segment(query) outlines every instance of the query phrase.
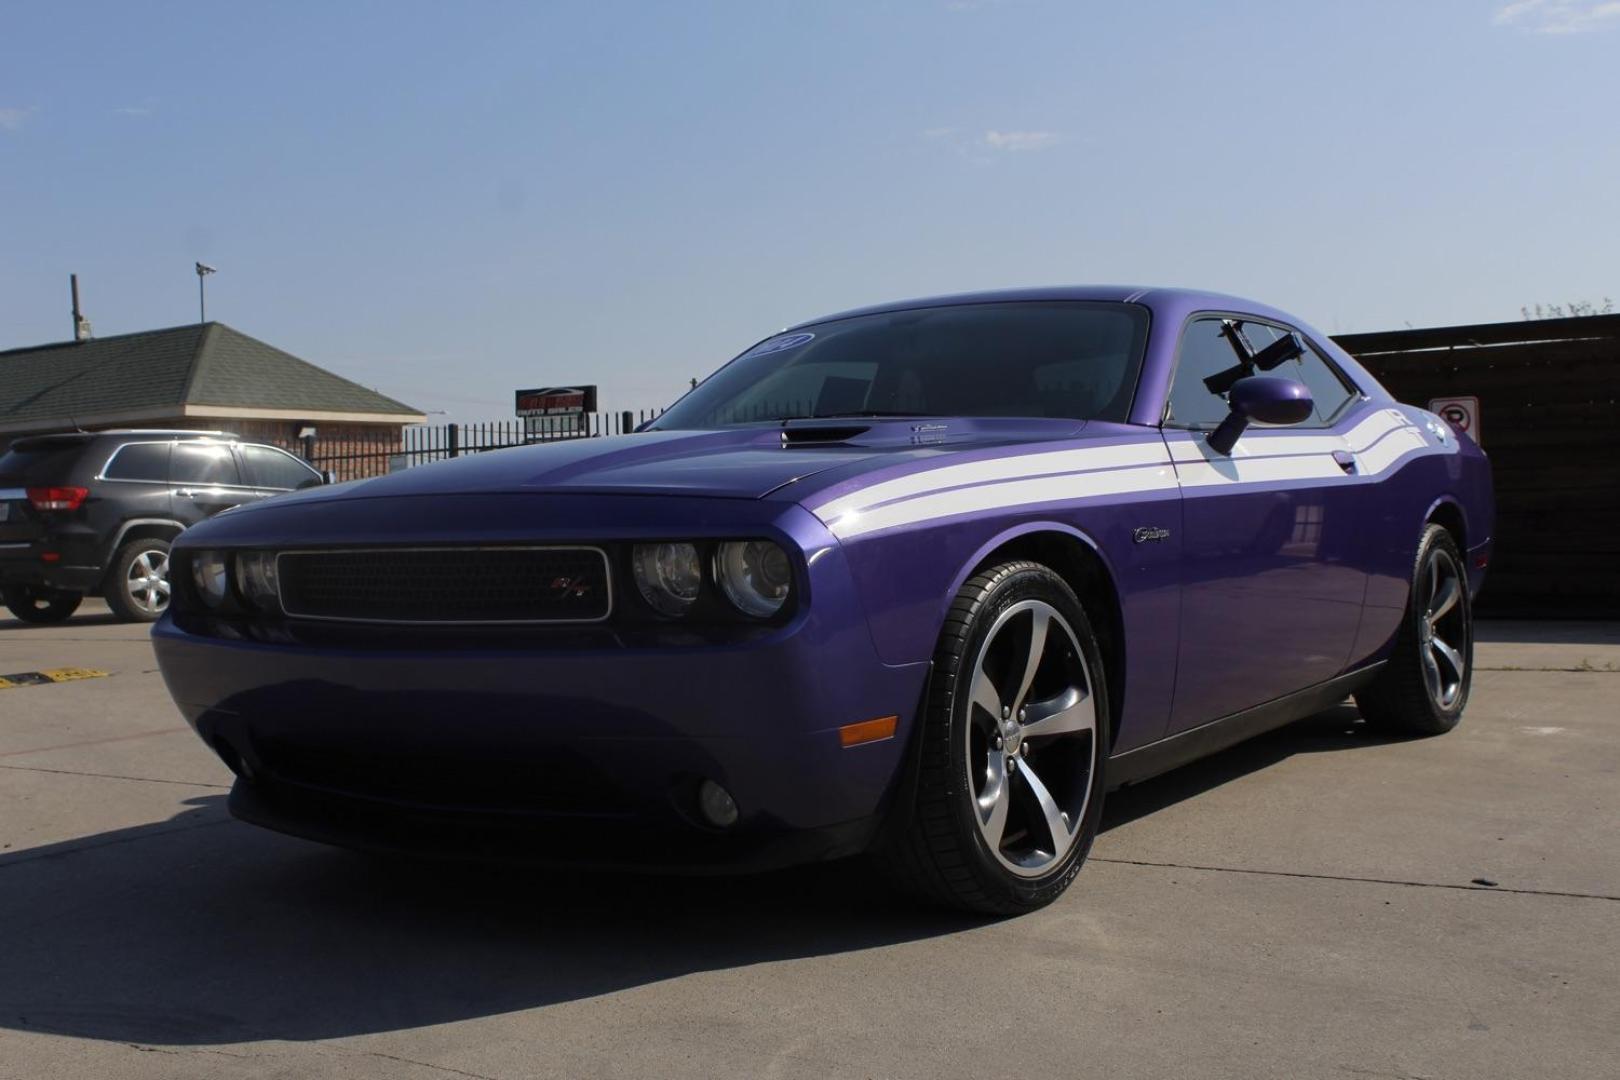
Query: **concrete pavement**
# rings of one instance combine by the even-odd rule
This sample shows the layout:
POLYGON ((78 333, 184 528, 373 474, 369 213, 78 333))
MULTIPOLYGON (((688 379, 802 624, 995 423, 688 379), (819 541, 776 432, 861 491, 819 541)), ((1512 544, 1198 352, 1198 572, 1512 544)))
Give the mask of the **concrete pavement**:
POLYGON ((1204 1077, 1614 1077, 1620 1062, 1620 625, 1482 623, 1474 697, 1462 727, 1441 739, 1388 742, 1364 733, 1348 705, 1110 798, 1104 831, 1074 889, 1048 910, 1016 920, 973 920, 918 909, 873 887, 857 867, 828 867, 742 880, 625 879, 391 865, 260 832, 224 815, 227 773, 181 725, 165 695, 142 628, 119 625, 87 606, 85 615, 50 629, 0 621, 0 673, 75 666, 107 670, 105 679, 0 690, 0 1077, 713 1077, 1199 1076, 1204 1077))

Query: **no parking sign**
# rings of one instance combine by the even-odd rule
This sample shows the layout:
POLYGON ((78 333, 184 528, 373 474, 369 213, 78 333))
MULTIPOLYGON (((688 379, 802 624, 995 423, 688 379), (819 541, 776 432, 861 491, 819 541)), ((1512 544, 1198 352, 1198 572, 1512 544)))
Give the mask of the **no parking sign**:
POLYGON ((1480 408, 1479 399, 1474 396, 1459 396, 1432 399, 1429 403, 1428 409, 1442 418, 1458 432, 1465 433, 1477 444, 1482 444, 1480 422, 1480 408))

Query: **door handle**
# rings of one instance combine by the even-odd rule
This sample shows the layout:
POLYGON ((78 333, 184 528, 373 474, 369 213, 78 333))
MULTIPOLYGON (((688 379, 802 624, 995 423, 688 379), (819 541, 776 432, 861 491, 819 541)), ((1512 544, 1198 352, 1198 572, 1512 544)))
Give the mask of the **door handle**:
POLYGON ((1352 473, 1356 471, 1357 465, 1355 456, 1351 452, 1341 449, 1337 449, 1332 452, 1333 460, 1347 473, 1352 473))
POLYGON ((185 498, 194 498, 198 494, 194 491, 189 489, 176 489, 173 493, 175 496, 185 498))

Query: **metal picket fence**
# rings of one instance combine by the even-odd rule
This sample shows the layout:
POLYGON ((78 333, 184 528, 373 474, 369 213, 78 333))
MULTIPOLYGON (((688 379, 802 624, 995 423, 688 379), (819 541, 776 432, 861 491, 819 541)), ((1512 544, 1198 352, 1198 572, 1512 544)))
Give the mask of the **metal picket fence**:
POLYGON ((331 472, 337 480, 361 479, 460 456, 523 445, 624 434, 657 417, 663 410, 603 412, 568 418, 543 418, 551 422, 537 426, 518 420, 463 424, 415 425, 403 429, 397 437, 387 430, 323 440, 309 457, 312 467, 331 472))

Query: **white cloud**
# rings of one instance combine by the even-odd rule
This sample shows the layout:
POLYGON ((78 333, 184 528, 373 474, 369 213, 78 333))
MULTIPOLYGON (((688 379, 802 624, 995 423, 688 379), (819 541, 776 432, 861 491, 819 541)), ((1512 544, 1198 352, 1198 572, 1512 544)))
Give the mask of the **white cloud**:
POLYGON ((983 137, 983 144, 990 149, 1004 151, 1028 151, 1045 149, 1055 145, 1061 141, 1061 136, 1055 132, 1045 131, 1008 131, 988 130, 983 137))
POLYGON ((35 111, 34 107, 0 107, 0 131, 13 132, 20 131, 35 111))
POLYGON ((1620 0, 1512 0, 1498 8, 1493 20, 1497 25, 1512 25, 1539 34, 1572 34, 1620 27, 1620 0))

